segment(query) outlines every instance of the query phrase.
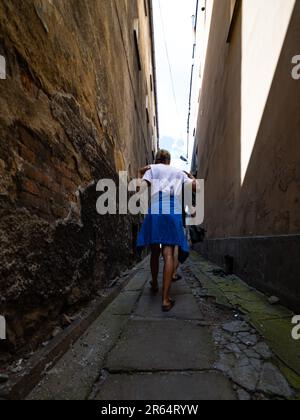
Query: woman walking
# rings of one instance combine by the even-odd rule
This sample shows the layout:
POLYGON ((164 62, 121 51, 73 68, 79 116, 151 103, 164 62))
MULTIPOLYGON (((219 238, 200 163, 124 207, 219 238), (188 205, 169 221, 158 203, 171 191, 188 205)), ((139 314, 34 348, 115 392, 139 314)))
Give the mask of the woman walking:
POLYGON ((179 253, 179 261, 182 263, 186 260, 189 254, 189 246, 184 231, 182 217, 182 196, 183 186, 188 185, 195 190, 196 188, 196 181, 193 177, 178 169, 171 167, 171 156, 169 152, 165 150, 160 150, 157 155, 155 165, 151 165, 145 168, 140 171, 143 178, 142 189, 151 187, 151 205, 139 235, 137 244, 138 248, 151 246, 151 253, 152 291, 156 294, 159 290, 158 284, 159 264, 160 256, 162 251, 164 261, 163 284, 163 296, 162 311, 167 312, 173 309, 175 302, 170 296, 170 291, 175 269, 175 263, 174 256, 175 248, 178 247, 179 253))

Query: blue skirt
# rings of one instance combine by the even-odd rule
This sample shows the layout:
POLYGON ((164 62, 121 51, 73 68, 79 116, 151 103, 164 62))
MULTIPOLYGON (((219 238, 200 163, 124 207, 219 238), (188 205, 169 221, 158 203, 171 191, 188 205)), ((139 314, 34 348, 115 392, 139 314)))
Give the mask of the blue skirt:
POLYGON ((182 215, 182 206, 178 203, 174 197, 166 196, 160 193, 158 197, 153 197, 151 205, 138 237, 137 245, 139 252, 145 247, 153 245, 172 246, 179 246, 179 259, 180 263, 184 263, 189 255, 189 245, 184 231, 182 215))

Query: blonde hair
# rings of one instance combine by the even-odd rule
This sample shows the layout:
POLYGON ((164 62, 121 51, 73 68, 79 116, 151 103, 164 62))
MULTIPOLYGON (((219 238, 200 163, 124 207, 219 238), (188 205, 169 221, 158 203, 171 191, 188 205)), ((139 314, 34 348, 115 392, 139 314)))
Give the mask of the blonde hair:
POLYGON ((170 164, 171 160, 171 154, 166 150, 162 149, 157 152, 155 163, 158 164, 170 164))

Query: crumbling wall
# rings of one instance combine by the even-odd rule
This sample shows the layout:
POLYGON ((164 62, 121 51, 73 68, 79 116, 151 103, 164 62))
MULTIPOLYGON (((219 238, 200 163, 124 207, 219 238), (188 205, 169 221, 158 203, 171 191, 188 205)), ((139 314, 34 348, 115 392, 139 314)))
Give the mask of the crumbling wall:
MULTIPOLYGON (((0 81, 0 314, 7 316, 9 341, 15 348, 19 346, 49 319, 53 319, 67 307, 86 301, 122 269, 133 263, 135 256, 133 249, 133 226, 139 222, 128 216, 98 216, 96 212, 96 182, 101 178, 117 178, 118 170, 129 170, 131 177, 135 174, 138 167, 152 160, 154 127, 148 122, 145 110, 145 99, 149 92, 149 70, 144 65, 141 72, 137 65, 133 40, 133 21, 140 17, 140 30, 144 35, 141 45, 142 56, 152 57, 149 16, 145 16, 139 1, 117 2, 113 0, 64 1, 36 0, 9 0, 0 3, 0 53, 6 60, 6 79, 0 81)), ((155 113, 154 93, 152 92, 150 113, 155 113)))

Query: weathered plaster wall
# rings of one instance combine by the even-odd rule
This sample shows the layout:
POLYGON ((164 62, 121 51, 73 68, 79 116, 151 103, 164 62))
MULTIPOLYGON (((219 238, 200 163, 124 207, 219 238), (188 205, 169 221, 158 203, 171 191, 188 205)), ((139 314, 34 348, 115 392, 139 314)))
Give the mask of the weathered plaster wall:
POLYGON ((300 3, 292 1, 286 2, 282 0, 276 1, 276 5, 266 2, 272 10, 273 19, 268 19, 268 12, 261 2, 255 0, 251 5, 251 10, 256 9, 256 20, 248 10, 248 1, 243 2, 233 29, 231 43, 226 43, 230 22, 230 1, 215 2, 211 25, 200 106, 197 134, 199 161, 199 176, 206 179, 205 222, 209 238, 222 238, 230 236, 251 236, 296 234, 300 232, 300 205, 299 201, 300 179, 300 144, 298 140, 300 119, 299 114, 300 84, 291 77, 292 66, 291 60, 297 53, 300 43, 300 37, 298 29, 300 21, 300 3), (245 131, 251 121, 260 127, 245 131), (269 38, 273 38, 273 50, 270 51, 269 38), (285 10, 285 17, 281 12, 280 3, 285 10), (274 49, 278 59, 274 59, 274 49), (270 61, 273 65, 270 73, 270 61), (261 42, 257 42, 260 34, 261 42))
POLYGON ((155 92, 151 89, 150 74, 154 80, 150 23, 150 2, 146 2, 149 10, 145 12, 144 1, 134 0, 10 0, 0 3, 0 53, 6 60, 7 78, 0 83, 0 313, 7 316, 10 342, 17 346, 47 320, 56 316, 69 305, 77 304, 91 297, 123 268, 134 262, 133 244, 137 221, 129 217, 99 217, 96 213, 96 192, 94 182, 103 177, 117 179, 118 170, 128 170, 130 178, 136 175, 137 168, 151 161, 157 140, 157 131, 153 121, 156 115, 155 92), (138 20, 138 42, 141 60, 141 69, 139 69, 133 34, 135 21, 138 20), (149 121, 147 120, 146 105, 148 106, 149 121))
POLYGON ((300 118, 299 114, 300 92, 300 83, 292 78, 292 58, 299 53, 300 39, 300 2, 280 0, 273 1, 247 0, 242 1, 232 25, 231 40, 227 42, 231 19, 231 1, 209 1, 213 6, 209 29, 208 49, 206 53, 196 138, 199 158, 198 176, 205 179, 205 228, 207 232, 207 241, 200 249, 206 256, 222 264, 226 255, 234 258, 234 270, 252 284, 269 293, 276 293, 286 303, 296 308, 300 301, 298 275, 300 265, 293 248, 299 243, 300 223, 300 145, 299 140, 300 118))

